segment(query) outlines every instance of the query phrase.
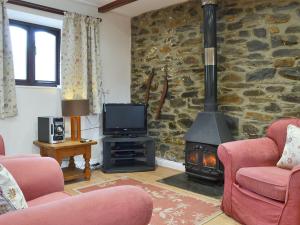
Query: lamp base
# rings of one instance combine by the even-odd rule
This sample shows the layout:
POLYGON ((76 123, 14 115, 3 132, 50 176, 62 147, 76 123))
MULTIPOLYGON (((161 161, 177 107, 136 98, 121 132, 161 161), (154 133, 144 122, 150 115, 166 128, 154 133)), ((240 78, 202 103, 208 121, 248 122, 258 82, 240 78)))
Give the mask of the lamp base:
POLYGON ((70 116, 71 128, 71 140, 74 141, 80 141, 81 139, 81 117, 79 116, 72 116, 71 118, 70 116))

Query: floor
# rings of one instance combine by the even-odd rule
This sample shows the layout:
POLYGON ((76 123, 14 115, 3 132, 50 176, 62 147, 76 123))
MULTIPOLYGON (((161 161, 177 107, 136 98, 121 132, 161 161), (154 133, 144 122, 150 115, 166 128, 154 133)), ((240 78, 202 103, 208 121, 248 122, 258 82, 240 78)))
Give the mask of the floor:
MULTIPOLYGON (((77 194, 73 189, 88 185, 90 184, 99 183, 110 180, 126 176, 131 178, 159 186, 162 186, 170 190, 175 190, 176 192, 202 199, 213 202, 220 201, 215 199, 202 195, 197 194, 174 187, 160 183, 156 182, 157 180, 177 174, 182 172, 171 169, 162 167, 158 167, 155 171, 148 172, 130 173, 125 173, 107 174, 103 173, 99 170, 93 171, 92 173, 92 177, 90 181, 73 182, 65 185, 65 190, 70 194, 76 195, 77 194)), ((239 225, 239 224, 224 214, 222 214, 205 223, 205 225, 239 225)))

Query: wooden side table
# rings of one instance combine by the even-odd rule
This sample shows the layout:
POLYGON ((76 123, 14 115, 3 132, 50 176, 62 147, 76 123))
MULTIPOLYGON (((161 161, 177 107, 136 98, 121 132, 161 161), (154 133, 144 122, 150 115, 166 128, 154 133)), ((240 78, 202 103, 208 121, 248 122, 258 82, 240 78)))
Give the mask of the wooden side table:
POLYGON ((40 152, 41 156, 46 157, 51 157, 57 160, 60 166, 64 158, 69 157, 69 165, 67 168, 63 168, 64 180, 67 181, 80 178, 84 178, 87 180, 89 180, 91 176, 90 164, 91 152, 91 146, 97 144, 97 142, 93 141, 82 143, 78 141, 72 141, 68 139, 62 143, 52 144, 36 141, 32 142, 40 148, 40 152), (82 154, 85 161, 85 169, 83 170, 75 167, 74 156, 82 154))

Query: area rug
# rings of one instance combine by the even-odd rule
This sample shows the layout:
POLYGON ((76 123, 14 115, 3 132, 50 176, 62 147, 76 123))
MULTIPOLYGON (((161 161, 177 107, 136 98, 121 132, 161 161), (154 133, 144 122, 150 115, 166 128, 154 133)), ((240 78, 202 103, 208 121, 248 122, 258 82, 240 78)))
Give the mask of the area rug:
POLYGON ((217 199, 221 199, 223 192, 224 187, 223 182, 216 182, 212 181, 202 180, 198 178, 189 177, 186 173, 182 173, 159 180, 158 181, 158 182, 170 185, 181 189, 190 191, 195 193, 204 195, 212 197, 217 199))
POLYGON ((125 177, 120 179, 109 181, 80 188, 75 190, 76 192, 84 193, 109 187, 124 185, 132 185, 137 186, 142 188, 151 195, 154 203, 153 215, 151 221, 149 225, 200 225, 205 223, 222 213, 219 208, 219 203, 213 204, 197 198, 186 195, 180 194, 170 190, 150 184, 144 183, 140 181, 125 177))

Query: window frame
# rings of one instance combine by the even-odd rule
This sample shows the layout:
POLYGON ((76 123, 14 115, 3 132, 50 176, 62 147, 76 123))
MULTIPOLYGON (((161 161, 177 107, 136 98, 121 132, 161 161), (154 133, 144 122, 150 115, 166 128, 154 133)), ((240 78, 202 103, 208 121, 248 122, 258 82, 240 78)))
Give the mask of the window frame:
POLYGON ((9 25, 19 27, 27 31, 27 57, 26 80, 16 79, 15 80, 16 85, 33 86, 44 86, 57 87, 60 83, 60 50, 61 34, 61 30, 57 28, 50 27, 42 25, 35 24, 22 21, 10 19, 9 21, 9 25), (55 76, 56 80, 54 81, 44 81, 36 80, 35 77, 35 33, 40 31, 50 33, 56 37, 56 60, 55 64, 56 68, 55 70, 56 74, 55 76))

